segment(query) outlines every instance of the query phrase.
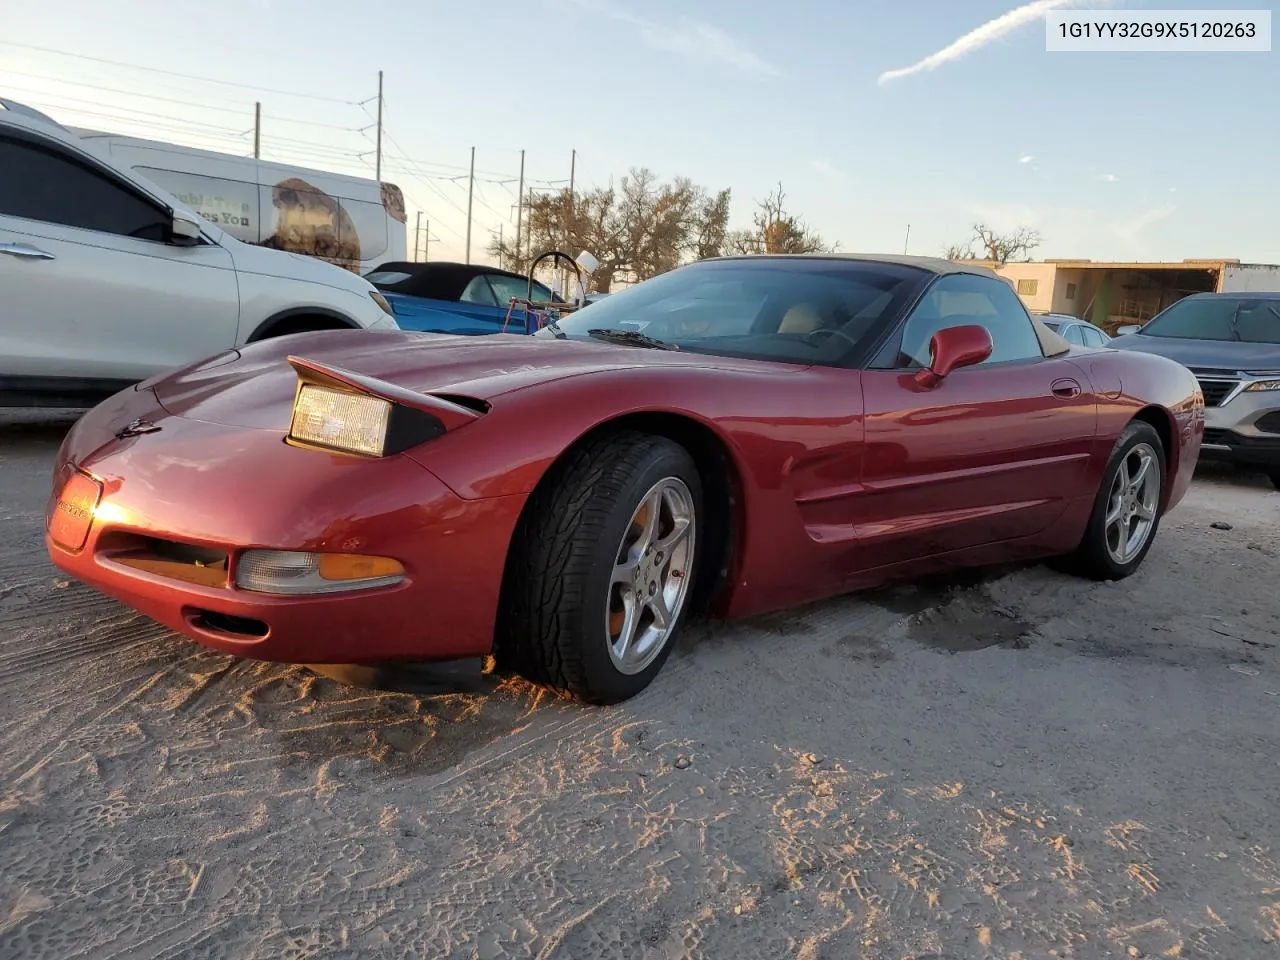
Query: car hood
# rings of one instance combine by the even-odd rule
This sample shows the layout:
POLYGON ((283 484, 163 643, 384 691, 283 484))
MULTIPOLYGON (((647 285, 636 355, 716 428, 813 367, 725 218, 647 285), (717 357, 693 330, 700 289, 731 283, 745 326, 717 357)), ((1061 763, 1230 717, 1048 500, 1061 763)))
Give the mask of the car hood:
POLYGON ((229 425, 284 430, 288 425, 298 377, 287 357, 294 356, 390 383, 417 392, 489 402, 512 391, 573 376, 642 367, 717 367, 756 371, 774 364, 576 340, 537 338, 519 334, 496 334, 476 337, 394 331, 325 331, 277 338, 227 352, 202 363, 148 383, 167 412, 172 415, 229 425))
POLYGON ((1194 370, 1207 370, 1262 372, 1280 370, 1280 345, 1232 341, 1176 339, 1139 334, 1128 334, 1112 340, 1107 346, 1117 349, 1131 350, 1158 355, 1175 361, 1194 370))

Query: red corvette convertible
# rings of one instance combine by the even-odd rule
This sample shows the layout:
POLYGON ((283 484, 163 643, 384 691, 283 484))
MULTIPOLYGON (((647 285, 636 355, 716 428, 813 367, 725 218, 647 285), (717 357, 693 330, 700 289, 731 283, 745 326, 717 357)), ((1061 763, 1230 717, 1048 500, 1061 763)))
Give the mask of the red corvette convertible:
POLYGON ((1178 503, 1190 483, 1203 434, 1203 399, 1190 371, 1157 355, 1070 346, 1029 315, 1008 284, 986 269, 921 258, 834 256, 720 258, 688 265, 601 300, 534 335, 461 336, 337 331, 280 338, 232 351, 122 392, 81 418, 62 444, 48 508, 46 544, 56 566, 208 647, 246 657, 309 663, 434 661, 495 655, 500 664, 589 702, 618 702, 643 690, 661 668, 680 624, 697 612, 738 618, 948 567, 1057 556, 1086 576, 1119 580, 1135 571, 1150 548, 1163 513, 1178 503))

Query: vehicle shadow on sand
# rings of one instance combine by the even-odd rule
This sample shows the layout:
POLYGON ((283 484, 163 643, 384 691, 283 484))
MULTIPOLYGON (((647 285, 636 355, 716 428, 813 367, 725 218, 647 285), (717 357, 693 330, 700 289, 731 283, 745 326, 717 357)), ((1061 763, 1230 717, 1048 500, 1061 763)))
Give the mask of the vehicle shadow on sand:
POLYGON ((402 665, 371 667, 344 665, 258 665, 261 679, 239 692, 239 712, 251 714, 264 734, 294 761, 323 765, 338 760, 366 760, 391 774, 413 776, 438 773, 459 766, 469 754, 523 730, 538 718, 566 703, 551 693, 515 677, 479 673, 466 665, 402 665))

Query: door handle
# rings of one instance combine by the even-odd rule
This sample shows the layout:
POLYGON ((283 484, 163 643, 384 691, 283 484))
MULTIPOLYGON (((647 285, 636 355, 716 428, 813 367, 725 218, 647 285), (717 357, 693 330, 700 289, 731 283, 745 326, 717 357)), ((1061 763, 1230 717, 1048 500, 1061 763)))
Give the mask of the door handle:
POLYGON ((1055 380, 1051 385, 1052 393, 1057 397, 1064 399, 1070 399, 1079 396, 1081 392, 1080 384, 1076 380, 1068 378, 1055 380))
POLYGON ((54 255, 32 245, 21 243, 6 242, 0 244, 0 253, 25 258, 51 260, 56 259, 54 255))

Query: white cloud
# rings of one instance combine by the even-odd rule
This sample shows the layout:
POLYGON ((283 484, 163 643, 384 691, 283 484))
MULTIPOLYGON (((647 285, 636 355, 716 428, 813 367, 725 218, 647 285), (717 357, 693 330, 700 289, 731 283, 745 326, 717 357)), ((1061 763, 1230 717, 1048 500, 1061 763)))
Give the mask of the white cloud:
POLYGON ((780 75, 780 71, 744 44, 712 24, 689 17, 681 17, 673 23, 667 24, 645 19, 613 5, 604 0, 562 0, 584 12, 609 18, 629 26, 646 42, 651 46, 695 59, 726 64, 746 72, 775 76, 780 75))
POLYGON ((986 46, 1025 26, 1042 19, 1046 13, 1054 9, 1072 6, 1091 5, 1095 2, 1107 3, 1107 0, 1034 0, 980 25, 941 49, 906 67, 893 69, 880 74, 876 83, 882 86, 890 81, 932 70, 949 62, 957 60, 986 46))
POLYGON ((1116 183, 1119 179, 1117 175, 1110 173, 1105 173, 1100 175, 1100 179, 1109 183, 1116 183))
POLYGON ((1035 158, 1031 155, 1023 155, 1019 157, 1018 163, 1023 164, 1028 164, 1032 162, 1035 158))

